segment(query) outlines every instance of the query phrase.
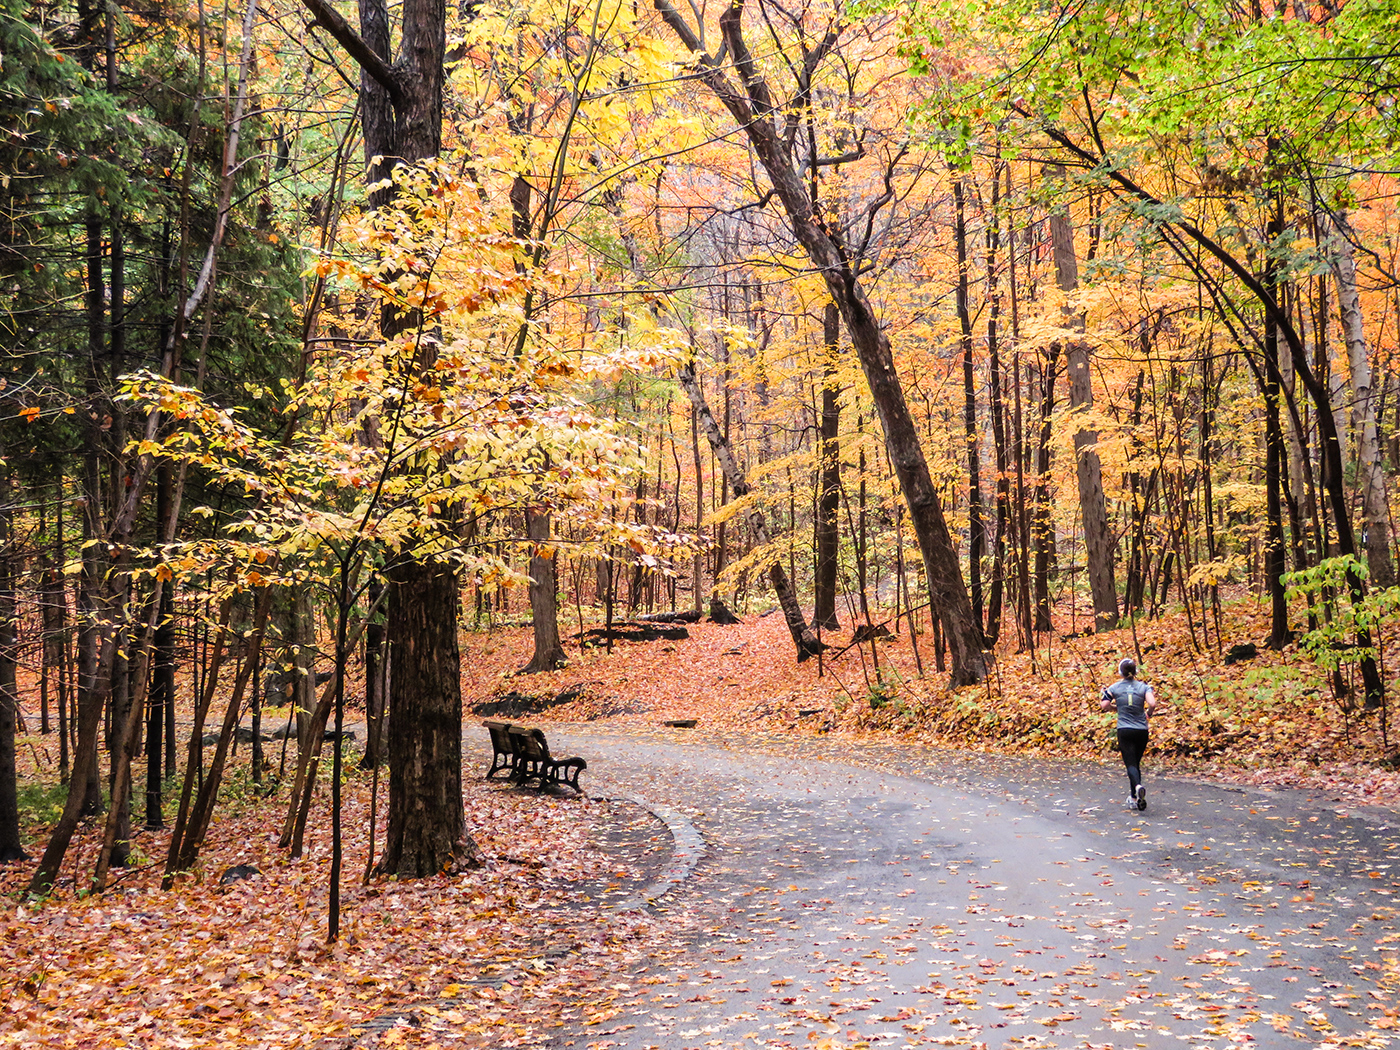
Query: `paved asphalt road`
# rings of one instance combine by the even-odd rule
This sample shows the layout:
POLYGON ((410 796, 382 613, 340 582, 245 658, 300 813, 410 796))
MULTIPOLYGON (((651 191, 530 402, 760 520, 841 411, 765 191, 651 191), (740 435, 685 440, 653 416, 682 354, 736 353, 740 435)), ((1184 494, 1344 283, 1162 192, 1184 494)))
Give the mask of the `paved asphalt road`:
POLYGON ((1122 768, 960 755, 897 745, 865 746, 821 740, 746 742, 663 731, 643 735, 559 726, 557 751, 588 755, 590 794, 632 794, 684 813, 703 836, 707 850, 691 875, 657 905, 687 915, 694 934, 679 955, 629 973, 631 1005, 607 1022, 560 1031, 552 1046, 585 1048, 876 1047, 1297 1047, 1387 1046, 1400 1017, 1396 955, 1400 816, 1388 810, 1352 815, 1302 793, 1234 789, 1150 775, 1148 811, 1128 809, 1122 768))

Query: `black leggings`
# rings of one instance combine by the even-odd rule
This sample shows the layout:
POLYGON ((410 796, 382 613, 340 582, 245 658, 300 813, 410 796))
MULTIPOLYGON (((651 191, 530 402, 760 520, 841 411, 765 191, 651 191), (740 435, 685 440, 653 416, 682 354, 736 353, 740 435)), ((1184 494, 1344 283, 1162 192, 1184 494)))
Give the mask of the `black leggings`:
POLYGON ((1130 791, 1135 794, 1141 781, 1140 764, 1148 744, 1149 734, 1146 729, 1132 729, 1118 728, 1117 735, 1120 749, 1130 783, 1130 791))

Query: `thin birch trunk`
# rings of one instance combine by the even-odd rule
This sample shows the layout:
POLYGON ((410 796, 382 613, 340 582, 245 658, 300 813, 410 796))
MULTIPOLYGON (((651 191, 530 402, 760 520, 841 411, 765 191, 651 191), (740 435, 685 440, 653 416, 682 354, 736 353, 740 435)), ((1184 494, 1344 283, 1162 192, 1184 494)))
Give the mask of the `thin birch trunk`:
POLYGON ((1347 355, 1352 388, 1351 421, 1357 444, 1358 480, 1362 500, 1363 540, 1372 584, 1382 588, 1395 585, 1395 573, 1390 550, 1389 511, 1378 430, 1375 392, 1357 284, 1352 232, 1345 210, 1339 210, 1330 217, 1334 236, 1330 260, 1337 291, 1337 304, 1347 355))

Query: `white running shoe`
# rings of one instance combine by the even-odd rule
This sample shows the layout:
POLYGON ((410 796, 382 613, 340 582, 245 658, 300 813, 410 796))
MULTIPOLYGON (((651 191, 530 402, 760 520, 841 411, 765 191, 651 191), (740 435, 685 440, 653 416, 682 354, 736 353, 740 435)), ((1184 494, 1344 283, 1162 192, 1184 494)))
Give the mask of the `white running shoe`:
POLYGON ((1139 784, 1136 791, 1135 803, 1139 811, 1143 811, 1147 808, 1146 791, 1144 785, 1139 784))

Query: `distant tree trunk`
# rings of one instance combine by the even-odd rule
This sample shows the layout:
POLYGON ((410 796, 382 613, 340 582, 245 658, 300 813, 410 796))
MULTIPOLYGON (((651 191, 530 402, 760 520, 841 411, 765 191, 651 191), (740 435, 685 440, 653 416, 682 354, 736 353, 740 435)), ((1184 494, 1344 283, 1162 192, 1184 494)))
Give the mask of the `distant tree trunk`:
POLYGON ((557 616, 557 583, 556 558, 553 551, 543 552, 550 539, 551 517, 548 511, 541 508, 527 508, 525 512, 527 535, 532 542, 532 552, 529 564, 529 597, 532 611, 534 652, 528 664, 521 669, 522 673, 551 671, 563 666, 567 658, 560 639, 557 616))
MULTIPOLYGON (((704 484, 698 422, 698 410, 692 401, 691 424, 692 450, 695 481, 695 532, 697 537, 701 535, 704 517, 704 484)), ((692 586, 695 612, 700 615, 704 610, 702 594, 704 553, 703 549, 697 549, 692 562, 692 586)))
MULTIPOLYGON (((253 616, 252 631, 246 641, 228 702, 215 749, 183 828, 176 826, 183 835, 172 835, 166 877, 194 866, 204 843, 212 818, 227 760, 241 717, 243 701, 250 687, 256 688, 256 682, 251 681, 258 662, 256 655, 261 646, 272 598, 270 587, 257 597, 253 616)), ((198 741, 192 741, 192 749, 198 745, 198 741)))
POLYGON ((112 866, 124 868, 128 861, 130 845, 130 794, 125 785, 118 791, 119 767, 124 756, 130 753, 134 740, 128 740, 128 736, 135 737, 139 723, 130 714, 134 701, 131 689, 132 650, 135 640, 129 611, 133 598, 130 579, 119 581, 115 604, 120 618, 117 634, 117 649, 113 670, 112 695, 110 706, 111 727, 108 738, 109 766, 108 779, 109 815, 115 836, 107 858, 112 866))
MULTIPOLYGON (((157 627, 154 636, 154 663, 148 701, 146 745, 147 771, 145 827, 153 830, 163 827, 163 725, 166 708, 174 701, 175 671, 175 641, 173 587, 165 586, 160 591, 157 627)), ((157 520, 163 524, 169 519, 171 500, 171 475, 169 466, 163 463, 157 474, 157 520)))
POLYGON ((984 617, 981 565, 986 546, 986 531, 983 519, 980 480, 980 434, 977 417, 975 374, 973 354, 974 345, 970 301, 964 179, 956 177, 953 181, 955 246, 958 270, 955 296, 962 354, 964 439, 968 473, 969 567, 968 586, 972 608, 980 624, 984 617))
MULTIPOLYGON (((1265 417, 1265 474, 1267 523, 1264 551, 1264 573, 1271 606, 1271 630, 1269 644, 1274 650, 1282 650, 1289 640, 1288 611, 1282 576, 1286 568, 1286 551, 1282 521, 1282 479, 1284 444, 1279 409, 1281 383, 1278 326, 1273 316, 1266 313, 1263 344, 1265 368, 1263 389, 1265 417)), ((1283 232, 1282 197, 1276 187, 1272 192, 1273 211, 1267 226, 1267 235, 1271 242, 1283 232)), ((1278 289, 1275 263, 1269 261, 1262 282, 1276 298, 1278 289)))
POLYGON ((69 843, 86 813, 87 797, 83 769, 96 767, 102 717, 108 698, 105 687, 110 685, 111 668, 115 653, 114 636, 99 634, 94 624, 94 639, 101 639, 101 649, 93 663, 96 669, 89 676, 90 685, 85 695, 80 696, 77 713, 77 742, 74 752, 74 768, 64 809, 50 836, 49 841, 29 885, 29 893, 43 896, 52 890, 69 843))
MULTIPOLYGON (((861 617, 868 626, 873 626, 869 605, 868 588, 869 565, 868 557, 867 464, 864 442, 860 440, 856 466, 857 486, 857 510, 854 531, 857 592, 861 617)), ((863 414, 857 411, 856 428, 858 438, 863 440, 863 414)))
POLYGON ((16 732, 19 699, 17 685, 18 646, 15 586, 16 572, 9 468, 0 465, 0 863, 29 859, 21 843, 17 790, 16 732))
POLYGON ((824 357, 820 412, 819 449, 820 457, 817 511, 814 527, 815 564, 813 626, 833 630, 839 628, 836 605, 839 541, 840 458, 839 427, 841 405, 837 374, 840 313, 835 303, 827 303, 823 310, 823 333, 824 357))
MULTIPOLYGON (((1025 646, 1034 654, 1036 640, 1030 565, 1032 510, 1028 500, 1025 474, 1031 462, 1023 411, 1023 383, 1019 347, 1014 354, 1011 373, 1014 378, 1014 452, 1016 467, 1016 500, 1018 541, 1017 566, 1019 620, 1025 646)), ((1010 313, 1010 329, 1013 345, 1019 346, 1020 335, 1019 324, 1016 236, 1016 225, 1007 223, 1007 264, 1010 313)), ((1009 201, 1013 195, 1012 166, 1005 163, 1006 196, 1009 201)))
MULTIPOLYGON (((105 352, 104 307, 106 292, 102 269, 101 224, 91 221, 86 224, 88 354, 85 393, 93 407, 83 425, 83 528, 82 571, 79 577, 78 696, 77 704, 80 709, 100 703, 96 718, 99 723, 105 710, 111 683, 100 678, 104 672, 100 658, 108 630, 100 625, 108 611, 104 596, 106 573, 106 546, 100 542, 105 536, 102 465, 105 455, 101 407, 105 402, 101 359, 105 352)), ((97 740, 93 740, 92 751, 84 747, 80 729, 70 784, 70 795, 75 788, 83 794, 81 814, 91 816, 101 812, 103 803, 99 778, 97 740)))
MULTIPOLYGON (((67 599, 65 581, 49 552, 45 551, 40 559, 43 638, 43 660, 45 667, 53 672, 56 683, 60 765, 60 780, 67 782, 69 770, 68 738, 69 682, 67 672, 67 599)), ((62 557, 62 532, 60 527, 58 534, 58 548, 62 557)))
POLYGON ((1395 585, 1395 573, 1390 550, 1389 511, 1377 424, 1378 415, 1362 312, 1358 292, 1351 228, 1345 211, 1337 211, 1330 220, 1335 234, 1330 259, 1338 293, 1338 307, 1347 353, 1352 392, 1352 426, 1357 436, 1359 487, 1362 495, 1363 541, 1372 584, 1383 589, 1395 585))
MULTIPOLYGON (((366 625, 364 652, 365 667, 366 745, 360 768, 370 769, 380 765, 383 751, 383 740, 387 717, 386 674, 388 664, 383 625, 377 616, 366 625)), ((366 596, 372 605, 379 600, 383 585, 376 579, 369 584, 366 596)))
POLYGON ((290 587, 290 615, 288 637, 288 652, 290 667, 287 671, 289 686, 287 691, 296 720, 299 754, 319 744, 319 738, 313 742, 312 716, 318 695, 315 682, 317 642, 316 619, 309 592, 309 584, 298 582, 290 587))
MULTIPOLYGON (((1079 498, 1088 572, 1095 615, 1095 630, 1109 630, 1117 625, 1119 613, 1114 575, 1114 547, 1106 512, 1100 460, 1094 448, 1098 440, 1097 429, 1079 426, 1074 433, 1079 498)), ((1094 404, 1089 366, 1090 346, 1083 337, 1083 314, 1066 307, 1067 324, 1081 337, 1069 340, 1067 357, 1071 413, 1087 413, 1094 404)), ((1067 212, 1057 211, 1050 215, 1049 222, 1058 286, 1067 296, 1078 289, 1078 268, 1073 239, 1073 230, 1067 212)))
POLYGON ((996 526, 986 628, 987 646, 994 649, 1000 634, 1005 583, 1006 537, 1011 525, 1009 474, 1007 461, 1008 445, 999 339, 1000 295, 998 254, 1000 250, 1000 173, 994 167, 986 239, 986 271, 988 314, 986 335, 989 369, 989 397, 996 472, 995 492, 996 526))
POLYGON ((53 650, 50 640, 51 616, 47 604, 49 583, 48 574, 52 568, 52 560, 46 545, 48 541, 47 503, 41 486, 36 494, 39 507, 37 567, 38 575, 36 590, 40 616, 39 677, 40 701, 40 733, 47 736, 51 731, 50 706, 50 684, 52 672, 62 666, 56 661, 50 662, 53 650))
POLYGON ((1055 549, 1055 527, 1050 500, 1050 479, 1052 420, 1055 399, 1054 390, 1060 348, 1059 344, 1051 344, 1046 357, 1043 374, 1039 432, 1035 455, 1034 507, 1031 526, 1031 537, 1034 553, 1035 630, 1041 632, 1053 631, 1052 606, 1049 590, 1049 575, 1055 549))
MULTIPOLYGON (((750 490, 746 479, 707 404, 695 373, 693 362, 687 362, 676 370, 680 383, 692 403, 698 425, 705 434, 718 461, 733 490, 736 499, 745 497, 750 490)), ((795 645, 799 662, 818 652, 819 646, 817 639, 807 624, 787 574, 779 559, 775 559, 768 568, 768 574, 795 645)), ((760 507, 752 506, 746 517, 757 545, 766 546, 770 541, 765 518, 760 507)))

